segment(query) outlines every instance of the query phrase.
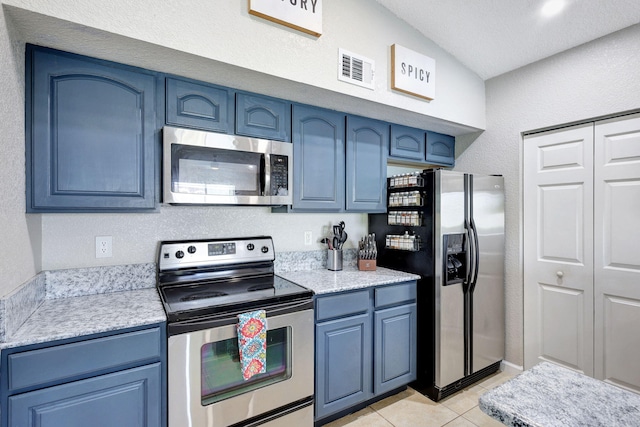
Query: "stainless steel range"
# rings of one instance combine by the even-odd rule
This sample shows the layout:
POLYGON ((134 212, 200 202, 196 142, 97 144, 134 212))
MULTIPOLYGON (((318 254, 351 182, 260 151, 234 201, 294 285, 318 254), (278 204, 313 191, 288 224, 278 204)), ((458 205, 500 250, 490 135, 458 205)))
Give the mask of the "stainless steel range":
POLYGON ((274 275, 274 249, 271 237, 261 236, 247 238, 160 242, 157 267, 157 285, 168 319, 168 411, 169 427, 284 426, 313 426, 314 352, 314 328, 312 291, 274 275), (237 327, 240 315, 265 309, 267 326, 266 341, 266 371, 244 380, 240 360, 237 327))

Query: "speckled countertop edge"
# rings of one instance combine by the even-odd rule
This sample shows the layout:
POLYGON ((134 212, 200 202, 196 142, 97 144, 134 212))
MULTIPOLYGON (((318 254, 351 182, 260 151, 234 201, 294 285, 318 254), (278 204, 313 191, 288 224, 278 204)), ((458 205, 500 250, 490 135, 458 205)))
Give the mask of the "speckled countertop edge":
POLYGON ((380 267, 373 271, 361 271, 354 267, 348 266, 339 271, 333 271, 326 269, 321 269, 301 271, 282 272, 278 273, 279 276, 312 290, 317 294, 321 294, 359 289, 387 284, 416 280, 420 278, 418 275, 392 270, 386 268, 380 267))
POLYGON ((519 427, 563 427, 568 426, 615 427, 640 426, 640 395, 548 362, 543 362, 481 396, 479 402, 480 409, 490 416, 508 426, 519 427))
POLYGON ((8 337, 6 342, 0 343, 0 349, 8 348, 53 341, 157 323, 166 321, 165 311, 155 288, 143 289, 45 300, 14 334, 8 337))

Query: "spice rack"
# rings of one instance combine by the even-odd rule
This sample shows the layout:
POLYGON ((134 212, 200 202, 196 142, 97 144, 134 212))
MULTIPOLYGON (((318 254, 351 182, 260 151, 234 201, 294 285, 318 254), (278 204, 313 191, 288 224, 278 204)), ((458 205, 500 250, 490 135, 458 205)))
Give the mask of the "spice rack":
MULTIPOLYGON (((421 172, 416 172, 392 176, 388 178, 387 187, 388 191, 387 210, 387 225, 402 227, 423 227, 423 215, 426 199, 426 190, 424 184, 424 178, 421 172)), ((389 229, 389 234, 385 234, 385 248, 389 249, 414 252, 422 249, 420 237, 414 230, 408 231, 401 228, 389 229)))
POLYGON ((412 226, 423 226, 423 217, 422 208, 424 207, 425 199, 424 179, 420 172, 401 174, 388 178, 388 218, 387 225, 412 226))
POLYGON ((409 251, 419 251, 421 248, 421 244, 419 236, 409 234, 407 230, 404 235, 395 235, 387 234, 386 237, 385 247, 388 249, 402 250, 409 251))

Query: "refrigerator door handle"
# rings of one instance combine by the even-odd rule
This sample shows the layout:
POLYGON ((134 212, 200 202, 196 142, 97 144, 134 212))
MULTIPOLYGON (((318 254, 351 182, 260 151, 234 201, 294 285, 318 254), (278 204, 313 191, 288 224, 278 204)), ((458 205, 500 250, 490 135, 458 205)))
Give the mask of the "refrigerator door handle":
POLYGON ((467 268, 465 280, 465 291, 470 288, 473 278, 473 273, 474 269, 473 266, 473 262, 475 259, 473 255, 474 251, 473 249, 472 226, 466 218, 464 221, 467 243, 467 268))
POLYGON ((479 270, 479 242, 477 232, 477 228, 474 221, 471 217, 470 230, 473 237, 473 248, 471 256, 473 257, 473 271, 472 278, 469 285, 469 292, 473 293, 477 281, 479 270))

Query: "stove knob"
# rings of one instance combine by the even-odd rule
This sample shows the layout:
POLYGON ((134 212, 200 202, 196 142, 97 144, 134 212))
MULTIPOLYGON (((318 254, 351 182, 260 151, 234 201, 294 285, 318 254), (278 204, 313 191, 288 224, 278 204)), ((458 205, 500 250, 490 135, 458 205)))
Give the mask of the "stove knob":
POLYGON ((266 246, 263 246, 261 249, 262 253, 267 253, 269 250, 270 249, 266 246))
POLYGON ((194 246, 189 246, 187 250, 188 250, 188 253, 193 254, 196 252, 196 247, 194 246))
POLYGON ((178 250, 175 254, 176 258, 180 259, 184 257, 184 252, 180 250, 178 250))
POLYGON ((250 243, 247 246, 247 250, 252 251, 256 248, 255 247, 254 244, 250 243))

